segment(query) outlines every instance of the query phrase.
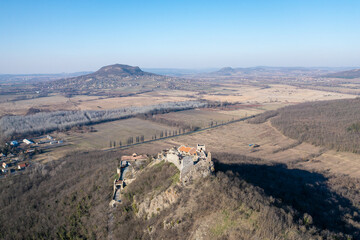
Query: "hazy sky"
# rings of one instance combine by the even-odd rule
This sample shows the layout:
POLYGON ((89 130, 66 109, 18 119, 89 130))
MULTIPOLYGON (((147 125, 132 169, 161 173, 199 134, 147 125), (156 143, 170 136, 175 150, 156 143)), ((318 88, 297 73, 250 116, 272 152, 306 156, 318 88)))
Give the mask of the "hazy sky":
POLYGON ((129 64, 147 68, 199 68, 231 66, 236 67, 243 67, 263 65, 270 66, 360 66, 360 1, 356 0, 333 1, 329 0, 290 0, 278 1, 268 0, 228 1, 224 0, 212 1, 179 1, 175 0, 157 1, 116 0, 112 1, 70 0, 22 0, 0 0, 0 73, 48 73, 96 70, 102 66, 117 63, 129 64))

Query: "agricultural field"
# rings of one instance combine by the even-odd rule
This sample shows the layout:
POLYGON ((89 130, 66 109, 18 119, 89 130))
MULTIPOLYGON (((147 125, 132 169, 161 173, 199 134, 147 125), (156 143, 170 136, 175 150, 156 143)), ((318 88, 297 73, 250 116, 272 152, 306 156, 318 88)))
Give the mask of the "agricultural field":
POLYGON ((154 120, 160 122, 162 121, 167 122, 171 125, 171 123, 178 124, 181 126, 188 126, 191 128, 195 127, 196 128, 205 128, 210 126, 211 122, 219 124, 227 122, 239 117, 236 115, 228 114, 224 114, 212 109, 193 109, 195 110, 190 110, 175 112, 164 114, 155 115, 151 118, 154 120))
POLYGON ((8 101, 3 95, 0 99, 4 100, 0 104, 0 117, 4 115, 23 115, 27 114, 30 108, 39 109, 43 111, 73 110, 92 110, 111 109, 132 106, 142 106, 168 102, 182 101, 191 100, 187 95, 192 93, 184 91, 179 93, 176 93, 168 95, 162 92, 153 92, 135 95, 136 96, 122 97, 113 97, 113 98, 102 96, 93 96, 79 95, 69 98, 59 94, 55 94, 45 97, 30 99, 15 101, 8 101))
POLYGON ((0 96, 0 117, 6 115, 23 115, 27 114, 30 108, 37 109, 44 111, 67 110, 93 110, 118 108, 128 106, 140 106, 149 105, 167 102, 183 101, 200 98, 213 101, 220 101, 237 102, 251 104, 263 104, 275 106, 278 108, 291 104, 309 101, 325 100, 349 98, 354 98, 356 95, 338 93, 331 92, 331 88, 326 91, 322 91, 306 89, 285 85, 254 86, 241 84, 221 84, 223 85, 205 88, 204 91, 187 91, 183 90, 155 91, 124 97, 93 96, 79 95, 69 98, 59 94, 52 94, 47 97, 36 98, 16 101, 17 95, 0 96))
POLYGON ((164 93, 150 92, 149 93, 139 94, 134 96, 124 97, 104 98, 100 98, 88 101, 84 100, 80 100, 75 103, 80 110, 89 110, 110 109, 130 106, 140 106, 151 105, 168 102, 186 101, 191 99, 182 94, 176 95, 177 94, 171 95, 165 95, 164 93))
POLYGON ((161 132, 178 130, 178 128, 172 127, 149 121, 136 118, 129 119, 114 121, 93 125, 92 131, 78 131, 74 130, 66 132, 60 132, 51 135, 58 139, 62 139, 66 145, 55 148, 53 148, 42 154, 38 155, 33 159, 36 161, 47 162, 52 160, 56 160, 76 150, 88 151, 95 150, 102 150, 110 148, 110 142, 113 147, 114 140, 117 147, 121 141, 122 145, 127 145, 127 141, 129 137, 134 137, 134 144, 136 141, 136 137, 139 136, 144 135, 144 140, 151 140, 155 134, 159 137, 161 132))
MULTIPOLYGON (((337 93, 298 88, 293 86, 274 84, 267 86, 256 86, 241 84, 231 84, 225 83, 206 88, 202 91, 170 90, 162 90, 149 92, 126 97, 113 97, 80 95, 68 98, 58 94, 53 94, 46 97, 15 101, 5 101, 4 97, 0 97, 4 101, 0 103, 0 116, 7 114, 23 115, 27 114, 30 108, 48 111, 59 110, 101 110, 117 108, 128 106, 141 106, 161 103, 201 99, 216 101, 239 103, 224 108, 220 107, 212 109, 198 109, 155 115, 150 119, 131 119, 109 122, 93 125, 94 131, 70 131, 56 134, 55 138, 64 140, 64 145, 47 150, 42 154, 36 156, 34 160, 45 162, 58 159, 74 151, 82 150, 87 151, 105 149, 110 147, 110 142, 115 142, 118 147, 120 140, 124 146, 129 137, 134 137, 144 135, 145 140, 151 139, 155 134, 159 136, 162 131, 174 131, 184 127, 192 127, 201 128, 208 127, 212 124, 226 122, 236 119, 261 113, 301 102, 332 99, 355 98, 355 95, 337 93)), ((215 151, 234 151, 234 147, 241 154, 245 153, 258 157, 264 157, 278 161, 293 161, 304 158, 310 155, 318 154, 322 150, 309 144, 301 144, 284 151, 273 153, 276 149, 285 148, 295 142, 279 133, 269 125, 256 125, 241 123, 231 124, 232 125, 217 128, 208 133, 207 131, 174 139, 183 139, 182 143, 196 144, 198 142, 203 142, 212 146, 215 151), (256 143, 262 146, 250 154, 248 144, 256 143), (223 133, 221 129, 227 129, 223 133)), ((180 142, 175 142, 170 145, 176 145, 180 142)))
POLYGON ((282 163, 294 167, 301 167, 309 170, 324 171, 328 171, 334 174, 344 174, 353 177, 360 177, 360 155, 352 153, 338 152, 306 143, 299 143, 295 140, 285 136, 271 125, 269 121, 261 124, 251 124, 244 122, 238 122, 213 129, 202 131, 190 135, 182 136, 167 140, 163 140, 167 146, 182 145, 182 144, 194 146, 198 143, 206 144, 208 150, 212 152, 237 154, 264 159, 270 162, 282 163), (260 146, 256 148, 250 147, 249 144, 257 144, 260 146))
POLYGON ((355 95, 322 91, 308 89, 295 87, 294 86, 284 85, 277 84, 277 85, 272 84, 265 87, 260 87, 248 85, 244 85, 228 84, 214 92, 210 94, 205 94, 201 97, 208 100, 216 101, 220 101, 237 102, 257 104, 262 103, 276 103, 283 106, 291 104, 310 101, 329 100, 335 99, 354 98, 357 96, 355 95))

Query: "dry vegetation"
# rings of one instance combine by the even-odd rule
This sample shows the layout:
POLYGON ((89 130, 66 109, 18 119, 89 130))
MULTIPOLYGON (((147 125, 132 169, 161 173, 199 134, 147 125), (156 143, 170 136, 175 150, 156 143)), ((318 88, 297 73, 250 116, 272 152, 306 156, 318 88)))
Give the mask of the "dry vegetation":
POLYGON ((192 92, 182 91, 171 91, 175 94, 168 95, 162 92, 154 92, 139 94, 133 96, 123 97, 95 96, 78 95, 69 98, 59 94, 52 94, 48 96, 39 98, 30 99, 15 101, 16 96, 7 95, 0 97, 0 116, 9 115, 26 115, 31 108, 38 109, 42 111, 76 110, 98 110, 111 109, 132 106, 145 106, 155 104, 178 101, 185 101, 191 99, 186 96, 192 94, 192 92))
POLYGON ((260 123, 270 119, 273 126, 279 129, 285 135, 300 141, 305 141, 315 145, 323 146, 340 151, 348 151, 356 153, 360 153, 360 121, 360 112, 359 110, 360 98, 354 99, 327 101, 311 103, 305 103, 293 106, 286 107, 275 111, 265 113, 252 120, 253 123, 260 123))
MULTIPOLYGON (((23 174, 0 179, 0 239, 105 239, 110 235, 117 239, 317 239, 360 239, 359 221, 360 181, 342 174, 356 177, 360 176, 360 155, 325 150, 311 144, 360 153, 359 99, 306 103, 277 110, 281 107, 301 102, 342 98, 354 98, 354 95, 306 89, 278 84, 247 85, 234 83, 217 85, 208 89, 189 91, 185 90, 155 91, 120 97, 113 92, 97 96, 76 96, 69 98, 58 95, 33 99, 14 101, 1 97, 0 114, 34 114, 37 110, 44 111, 38 115, 46 115, 48 110, 101 110, 133 106, 141 106, 193 99, 203 99, 245 103, 229 109, 203 109, 169 113, 150 116, 142 116, 145 120, 137 118, 101 123, 93 126, 96 131, 59 133, 57 137, 71 144, 37 156, 36 160, 46 160, 44 165, 35 163, 23 174), (98 151, 109 146, 109 142, 126 143, 127 138, 144 135, 147 140, 165 130, 184 128, 208 127, 213 121, 218 123, 261 112, 273 110, 260 115, 251 124, 241 122, 193 134, 146 144, 130 148, 127 153, 137 152, 154 154, 162 149, 175 145, 204 143, 215 154, 217 174, 185 188, 175 187, 179 198, 172 206, 144 219, 135 216, 138 204, 148 197, 155 197, 173 186, 177 170, 171 164, 160 164, 146 170, 128 187, 123 204, 111 213, 108 206, 111 196, 116 164, 123 151, 113 152, 98 151), (250 149, 249 144, 260 144, 258 149, 250 149), (98 152, 83 153, 85 151, 97 150, 98 152), (54 159, 59 161, 47 162, 54 159)), ((352 93, 353 85, 341 85, 352 93)), ((135 86, 130 89, 140 91, 142 86, 135 86)), ((4 117, 2 121, 15 118, 4 117)))
POLYGON ((254 104, 259 103, 276 103, 283 106, 293 103, 297 103, 309 101, 330 100, 336 99, 351 98, 355 98, 355 95, 314 90, 291 86, 287 85, 275 84, 271 84, 265 87, 261 87, 246 85, 233 84, 231 85, 227 85, 226 89, 227 93, 223 94, 223 88, 219 88, 217 93, 214 89, 213 92, 215 93, 209 94, 204 94, 202 97, 205 99, 215 101, 242 102, 250 103, 254 104), (229 91, 230 88, 233 91, 229 91))
MULTIPOLYGON (((108 206, 112 191, 112 181, 115 174, 115 167, 122 152, 92 152, 88 153, 74 153, 58 161, 31 168, 22 176, 2 180, 0 187, 0 202, 2 206, 0 214, 0 226, 1 238, 10 239, 49 239, 53 238, 74 239, 105 239, 109 233, 109 221, 114 221, 110 234, 117 239, 181 239, 188 238, 193 239, 201 237, 208 239, 312 239, 346 239, 351 235, 353 240, 359 237, 358 217, 360 184, 358 180, 343 176, 339 177, 326 173, 310 171, 300 168, 294 163, 289 163, 288 167, 257 158, 221 152, 215 153, 217 171, 216 176, 197 182, 185 188, 176 187, 179 199, 173 205, 146 219, 135 217, 136 208, 145 197, 158 195, 172 185, 177 171, 172 165, 162 164, 150 168, 141 174, 128 188, 125 202, 113 211, 115 219, 111 220, 108 206)), ((172 143, 162 141, 129 149, 128 153, 136 152, 154 154, 172 143)), ((233 132, 241 123, 228 131, 233 132)), ((259 125, 247 125, 259 128, 259 125)))
POLYGON ((172 185, 172 177, 177 171, 171 164, 159 164, 147 170, 128 187, 123 204, 114 211, 115 221, 114 236, 118 239, 193 239, 197 238, 216 239, 353 239, 359 238, 359 199, 360 181, 345 177, 340 178, 300 169, 294 169, 278 164, 266 164, 263 160, 244 156, 224 153, 215 153, 217 171, 216 176, 201 180, 187 187, 175 187, 179 198, 173 205, 153 215, 142 218, 136 217, 139 204, 148 196, 154 198, 172 185))
POLYGON ((206 107, 209 103, 198 101, 186 101, 184 102, 171 102, 154 105, 138 107, 129 107, 109 110, 85 111, 65 111, 45 112, 41 112, 26 116, 5 116, 0 119, 0 128, 3 138, 23 136, 34 134, 42 134, 56 130, 66 130, 72 127, 86 125, 115 120, 129 118, 141 114, 153 114, 190 109, 201 107, 206 107))
POLYGON ((75 153, 60 161, 50 163, 46 165, 35 165, 29 169, 23 175, 1 180, 0 189, 1 203, 0 218, 0 239, 104 239, 107 235, 107 220, 108 202, 111 197, 111 184, 113 169, 116 165, 117 154, 107 153, 101 153, 81 154, 75 153))

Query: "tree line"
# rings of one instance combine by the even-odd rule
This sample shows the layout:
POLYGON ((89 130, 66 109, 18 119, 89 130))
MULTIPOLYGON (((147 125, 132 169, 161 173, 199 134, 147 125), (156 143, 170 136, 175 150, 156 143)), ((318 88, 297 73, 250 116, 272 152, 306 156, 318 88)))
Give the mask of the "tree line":
POLYGON ((91 124, 133 117, 139 114, 153 114, 164 113, 172 111, 177 111, 202 107, 207 107, 209 103, 202 101, 185 101, 181 102, 170 102, 147 106, 134 106, 116 109, 106 110, 71 111, 40 112, 32 115, 24 116, 5 116, 0 119, 0 131, 2 136, 6 138, 13 136, 21 136, 29 134, 41 134, 55 130, 66 130, 74 126, 78 126, 91 124))

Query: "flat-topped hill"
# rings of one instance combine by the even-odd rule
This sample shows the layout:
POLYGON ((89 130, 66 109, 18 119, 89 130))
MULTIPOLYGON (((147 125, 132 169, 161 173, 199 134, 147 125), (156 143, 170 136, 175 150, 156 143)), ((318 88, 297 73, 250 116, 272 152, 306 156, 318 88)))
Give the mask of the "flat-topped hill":
POLYGON ((142 71, 138 66, 132 66, 121 64, 116 64, 112 65, 104 66, 97 71, 91 74, 86 75, 84 76, 95 77, 109 77, 114 76, 118 77, 139 76, 155 76, 156 74, 151 73, 142 71))
POLYGON ((38 84, 34 87, 39 88, 39 91, 54 92, 63 92, 74 95, 83 94, 93 94, 98 95, 100 91, 101 94, 113 92, 124 94, 133 94, 138 92, 149 91, 155 88, 159 89, 177 89, 177 83, 181 83, 181 79, 156 74, 142 71, 139 67, 120 64, 115 64, 102 67, 97 72, 76 77, 61 79, 38 84))

